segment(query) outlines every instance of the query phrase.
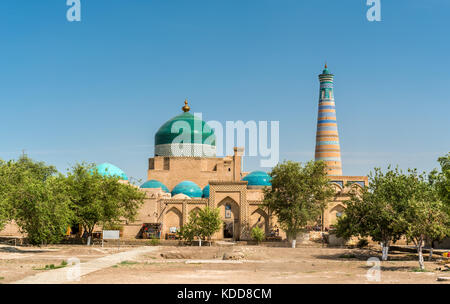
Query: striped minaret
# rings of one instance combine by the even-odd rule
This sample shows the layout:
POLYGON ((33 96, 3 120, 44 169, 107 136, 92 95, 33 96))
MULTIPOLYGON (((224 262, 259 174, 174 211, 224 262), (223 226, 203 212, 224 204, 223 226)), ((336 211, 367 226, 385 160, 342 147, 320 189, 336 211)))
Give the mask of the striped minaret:
POLYGON ((327 164, 327 174, 334 176, 342 176, 342 167, 340 151, 340 147, 336 116, 333 88, 333 77, 335 76, 328 71, 327 65, 326 64, 323 73, 319 75, 320 85, 320 91, 316 140, 315 161, 322 160, 327 164))

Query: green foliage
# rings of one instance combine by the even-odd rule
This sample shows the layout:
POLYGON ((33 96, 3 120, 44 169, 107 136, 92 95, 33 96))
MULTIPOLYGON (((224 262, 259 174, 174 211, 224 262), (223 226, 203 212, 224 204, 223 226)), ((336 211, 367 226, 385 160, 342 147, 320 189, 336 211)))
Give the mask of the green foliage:
POLYGON ((266 206, 271 213, 275 214, 282 229, 286 231, 289 237, 295 239, 297 235, 309 222, 318 220, 326 206, 327 201, 334 195, 334 188, 329 184, 329 179, 326 173, 326 165, 323 161, 318 162, 310 161, 303 168, 300 163, 290 161, 286 161, 277 165, 270 174, 272 178, 272 187, 264 189, 265 195, 264 201, 266 206))
POLYGON ((88 165, 84 163, 80 164, 76 164, 68 174, 67 178, 67 182, 69 189, 69 196, 73 206, 75 215, 75 221, 82 224, 90 237, 95 226, 101 223, 105 225, 116 225, 122 220, 133 221, 145 197, 145 193, 141 192, 138 188, 131 185, 119 182, 119 177, 103 176, 98 173, 94 168, 94 164, 88 165))
POLYGON ((431 183, 435 188, 439 195, 440 199, 444 204, 447 211, 450 215, 450 152, 447 155, 439 158, 438 161, 441 167, 441 173, 435 170, 431 172, 429 178, 431 183))
POLYGON ((178 234, 180 238, 191 243, 195 237, 199 237, 202 239, 206 239, 210 240, 213 234, 217 232, 221 229, 222 225, 222 221, 220 218, 220 212, 218 208, 214 209, 213 208, 205 207, 197 212, 191 213, 187 224, 183 225, 180 230, 178 234))
POLYGON ((195 216, 198 216, 197 223, 199 231, 199 234, 202 238, 210 240, 213 234, 217 232, 221 229, 223 223, 220 217, 220 213, 219 208, 213 208, 205 207, 197 212, 195 216))
POLYGON ((407 229, 405 234, 408 240, 413 242, 417 249, 419 257, 419 263, 420 269, 424 269, 423 257, 422 250, 426 240, 439 240, 445 237, 449 232, 448 224, 449 220, 448 214, 444 211, 443 204, 437 200, 432 191, 428 191, 428 196, 423 196, 421 200, 414 199, 414 198, 409 201, 409 207, 404 214, 404 219, 407 224, 407 229))
POLYGON ((7 211, 9 219, 14 219, 21 231, 27 234, 28 241, 33 244, 42 244, 57 243, 63 238, 68 227, 73 217, 73 213, 70 207, 70 201, 67 196, 67 189, 64 176, 57 174, 56 169, 52 166, 47 166, 41 162, 35 162, 24 155, 16 161, 11 161, 1 164, 0 173, 1 185, 0 190, 3 203, 8 205, 7 211))
POLYGON ((196 236, 201 236, 201 230, 198 224, 198 220, 199 218, 197 212, 194 212, 190 214, 188 223, 182 226, 181 229, 176 233, 178 233, 178 237, 188 242, 192 242, 196 236))
POLYGON ((346 202, 346 209, 343 217, 338 220, 337 227, 337 235, 346 238, 351 236, 370 237, 375 241, 381 242, 388 247, 391 242, 396 242, 403 234, 410 241, 414 242, 418 250, 420 267, 423 268, 422 248, 426 240, 440 240, 449 233, 448 227, 449 219, 448 215, 445 211, 444 205, 440 200, 439 187, 436 187, 436 175, 432 174, 427 181, 424 174, 418 174, 416 170, 408 170, 407 175, 397 168, 393 170, 389 167, 387 173, 382 173, 380 169, 376 168, 375 173, 370 175, 369 186, 361 191, 350 193, 350 200, 346 202))
POLYGON ((387 245, 398 240, 406 230, 406 225, 398 215, 407 209, 408 201, 414 194, 417 184, 417 173, 411 170, 409 175, 407 175, 397 168, 392 170, 389 166, 387 173, 383 173, 379 168, 375 168, 375 171, 369 175, 369 186, 361 190, 354 189, 350 194, 350 199, 345 202, 346 208, 343 216, 339 218, 336 227, 336 233, 338 237, 348 238, 352 236, 356 236, 365 237, 370 236, 373 240, 387 245))
POLYGON ((2 160, 0 160, 0 232, 4 228, 5 224, 13 217, 11 215, 12 209, 9 204, 8 195, 10 191, 10 185, 9 181, 10 177, 10 167, 8 163, 6 163, 2 160))
POLYGON ((265 234, 264 230, 257 226, 256 226, 252 228, 251 233, 251 238, 257 242, 258 244, 264 240, 265 238, 265 234))
POLYGON ((48 264, 44 266, 46 267, 38 268, 32 268, 35 270, 51 270, 56 269, 63 268, 67 266, 67 262, 64 260, 63 260, 60 265, 48 264))
POLYGON ((149 242, 150 245, 153 246, 158 246, 160 243, 160 239, 159 239, 154 236, 152 236, 149 242))

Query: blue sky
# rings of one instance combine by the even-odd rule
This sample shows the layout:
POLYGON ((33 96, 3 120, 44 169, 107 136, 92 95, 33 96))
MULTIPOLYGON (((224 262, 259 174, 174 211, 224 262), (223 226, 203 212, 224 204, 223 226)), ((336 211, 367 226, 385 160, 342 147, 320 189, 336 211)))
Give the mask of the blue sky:
MULTIPOLYGON (((23 148, 30 157, 56 165, 61 172, 77 161, 110 162, 122 168, 129 176, 145 180, 148 160, 153 154, 154 134, 162 123, 178 114, 185 98, 189 99, 193 111, 202 113, 205 120, 227 121, 280 120, 280 158, 305 162, 314 158, 319 83, 317 77, 326 61, 335 76, 335 92, 344 175, 366 175, 373 167, 396 163, 402 168, 415 167, 427 171, 437 166, 436 158, 450 151, 450 44, 448 18, 450 2, 446 0, 382 0, 382 22, 367 22, 365 0, 117 0, 82 0, 82 21, 69 23, 66 19, 66 0, 29 1, 25 0, 1 0, 0 5, 0 100, 2 113, 0 123, 0 159, 18 158, 23 148)), ((245 170, 258 169, 259 158, 245 158, 245 170)))

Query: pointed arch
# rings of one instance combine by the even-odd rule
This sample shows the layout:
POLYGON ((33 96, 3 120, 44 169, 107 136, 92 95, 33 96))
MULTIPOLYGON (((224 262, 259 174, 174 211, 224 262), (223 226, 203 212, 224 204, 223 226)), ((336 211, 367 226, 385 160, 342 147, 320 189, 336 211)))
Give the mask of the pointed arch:
POLYGON ((257 227, 262 228, 266 235, 270 234, 269 233, 269 217, 267 213, 263 209, 259 208, 258 208, 250 214, 250 229, 254 229, 252 228, 257 227))
POLYGON ((169 233, 172 228, 175 227, 178 232, 181 227, 182 227, 183 223, 183 218, 182 213, 177 207, 173 206, 165 213, 164 220, 164 229, 166 233, 169 233))

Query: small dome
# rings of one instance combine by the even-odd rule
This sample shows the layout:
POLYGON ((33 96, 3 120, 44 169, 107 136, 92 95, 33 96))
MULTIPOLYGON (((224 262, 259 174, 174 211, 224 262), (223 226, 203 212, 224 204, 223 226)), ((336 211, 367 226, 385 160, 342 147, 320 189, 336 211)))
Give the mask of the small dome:
POLYGON ((209 198, 210 190, 210 186, 209 184, 203 188, 202 195, 203 198, 209 198))
POLYGON ((103 163, 95 167, 99 174, 103 176, 111 176, 118 177, 122 180, 128 180, 128 178, 126 174, 119 168, 116 166, 109 163, 103 163))
POLYGON ((245 176, 242 180, 248 182, 248 186, 271 186, 271 182, 270 182, 272 178, 265 172, 263 171, 254 171, 249 174, 245 176))
POLYGON ((176 195, 181 193, 186 195, 192 198, 201 198, 202 196, 202 190, 198 185, 193 182, 189 181, 183 181, 177 185, 173 188, 171 193, 173 197, 176 195))
POLYGON ((145 189, 155 189, 159 188, 163 190, 164 192, 168 193, 170 192, 168 188, 162 183, 156 180, 152 179, 147 181, 139 187, 145 189))
POLYGON ((325 67, 321 75, 333 75, 329 72, 327 64, 325 64, 325 67))
POLYGON ((181 199, 179 200, 184 199, 191 199, 191 197, 189 197, 189 196, 182 193, 179 193, 172 197, 172 199, 181 199))

